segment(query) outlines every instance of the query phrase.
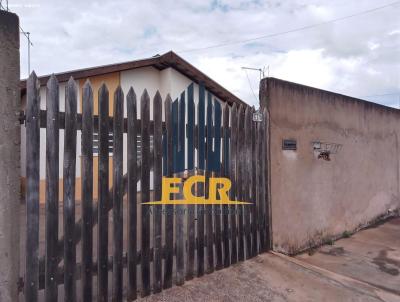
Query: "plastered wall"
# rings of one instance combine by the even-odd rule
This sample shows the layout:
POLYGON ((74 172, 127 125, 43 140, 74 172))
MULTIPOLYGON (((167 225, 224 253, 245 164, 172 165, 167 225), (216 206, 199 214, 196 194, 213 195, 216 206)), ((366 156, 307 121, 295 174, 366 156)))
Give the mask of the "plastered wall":
POLYGON ((270 135, 271 211, 273 246, 275 250, 290 254, 295 253, 334 237, 340 236, 346 231, 351 231, 369 223, 379 216, 392 212, 400 207, 399 178, 399 161, 400 153, 399 146, 400 114, 398 110, 345 96, 268 77, 261 82, 260 94, 262 106, 267 106, 270 116, 270 135), (318 158, 319 151, 314 149, 314 141, 320 141, 341 145, 341 149, 335 154, 330 154, 330 161, 318 158), (294 139, 297 143, 297 150, 282 150, 282 139, 294 139))

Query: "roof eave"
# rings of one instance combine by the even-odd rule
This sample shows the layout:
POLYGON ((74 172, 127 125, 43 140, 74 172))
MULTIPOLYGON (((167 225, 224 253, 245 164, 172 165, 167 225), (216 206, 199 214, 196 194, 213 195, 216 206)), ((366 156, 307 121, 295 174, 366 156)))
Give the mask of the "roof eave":
MULTIPOLYGON (((138 68, 152 66, 160 70, 170 67, 180 72, 198 84, 204 84, 205 88, 218 98, 231 104, 235 103, 243 105, 248 105, 226 89, 189 63, 172 51, 170 51, 160 56, 157 56, 140 60, 101 66, 77 70, 55 74, 59 82, 67 82, 71 76, 72 77, 77 80, 114 72, 118 72, 138 68)), ((40 85, 45 86, 51 75, 46 75, 38 78, 40 85)), ((21 94, 24 94, 26 89, 26 79, 20 81, 21 94)))

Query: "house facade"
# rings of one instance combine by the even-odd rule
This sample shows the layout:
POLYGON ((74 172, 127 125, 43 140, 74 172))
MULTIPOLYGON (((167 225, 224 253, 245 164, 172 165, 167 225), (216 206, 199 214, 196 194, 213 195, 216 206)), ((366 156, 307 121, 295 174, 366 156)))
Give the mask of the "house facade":
MULTIPOLYGON (((163 55, 141 60, 60 73, 55 75, 59 82, 60 109, 63 113, 65 106, 65 86, 71 76, 76 80, 78 87, 78 113, 82 112, 82 89, 86 81, 89 80, 93 88, 94 115, 98 115, 98 91, 102 84, 106 84, 109 91, 110 110, 109 115, 113 116, 113 102, 114 92, 119 85, 126 96, 131 86, 136 91, 138 110, 140 107, 140 97, 146 88, 151 100, 158 90, 164 100, 169 93, 173 101, 184 92, 190 84, 194 83, 194 91, 195 103, 198 99, 198 89, 200 82, 204 85, 206 90, 223 103, 236 104, 245 104, 244 102, 173 52, 169 52, 163 55)), ((80 201, 81 191, 81 149, 79 138, 77 142, 76 181, 76 199, 80 201)), ((44 204, 45 196, 46 155, 43 151, 40 155, 40 201, 44 204)), ((61 128, 60 135, 59 189, 60 199, 62 201, 63 148, 64 135, 61 128)), ((49 76, 39 77, 40 84, 41 110, 46 110, 46 86, 49 76)), ((98 156, 95 149, 93 156, 94 166, 94 198, 97 197, 98 156)), ((26 146, 22 145, 21 156, 21 165, 22 183, 24 184, 26 164, 25 159, 26 146)), ((46 138, 46 129, 42 128, 40 131, 41 149, 45 150, 46 138)), ((23 106, 26 102, 26 83, 24 79, 21 83, 21 93, 23 106)), ((127 163, 126 136, 124 133, 124 163, 127 163)), ((25 127, 21 128, 22 142, 25 142, 25 127)), ((112 152, 110 152, 109 168, 112 172, 112 152)), ((112 173, 110 173, 110 186, 112 186, 112 173)), ((150 105, 150 117, 154 113, 150 105)), ((138 146, 140 149, 140 137, 138 137, 138 146)), ((141 111, 137 110, 139 119, 141 111)), ((81 134, 78 129, 78 138, 81 134)), ((126 165, 123 172, 126 173, 126 165)))

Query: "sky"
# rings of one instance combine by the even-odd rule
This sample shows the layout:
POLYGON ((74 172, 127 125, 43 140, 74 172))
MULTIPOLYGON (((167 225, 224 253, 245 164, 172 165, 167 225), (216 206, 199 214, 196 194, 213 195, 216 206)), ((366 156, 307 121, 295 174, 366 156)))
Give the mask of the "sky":
MULTIPOLYGON (((153 0, 141 1, 106 1, 8 0, 9 9, 19 15, 22 28, 31 33, 31 68, 41 75, 144 58, 172 50, 249 104, 258 106, 258 91, 260 76, 259 71, 245 70, 241 67, 264 69, 264 76, 271 76, 364 99, 389 106, 400 108, 400 1, 391 0, 379 1, 366 0, 352 1, 345 0, 325 1, 289 0, 283 1, 199 0, 183 1, 153 0), (351 18, 281 35, 259 39, 255 38, 304 27, 355 14, 351 18), (395 4, 369 13, 357 14, 395 2, 395 4), (222 47, 208 47, 217 45, 222 47)), ((21 78, 27 77, 27 41, 21 34, 21 78)))

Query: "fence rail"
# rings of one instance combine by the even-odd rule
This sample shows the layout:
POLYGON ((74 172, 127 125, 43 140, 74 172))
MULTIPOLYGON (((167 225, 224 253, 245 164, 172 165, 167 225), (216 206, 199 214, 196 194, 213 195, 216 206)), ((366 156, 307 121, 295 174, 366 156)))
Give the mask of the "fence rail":
MULTIPOLYGON (((136 300, 138 290, 143 297, 176 284, 181 286, 185 281, 255 256, 269 249, 268 217, 267 116, 265 110, 263 122, 252 121, 254 109, 248 106, 221 104, 200 84, 196 98, 193 83, 173 102, 168 94, 164 101, 158 91, 152 100, 145 89, 138 102, 133 87, 125 94, 119 86, 111 95, 106 86, 102 84, 98 94, 98 116, 94 115, 94 99, 90 82, 86 82, 82 89, 82 114, 78 113, 78 88, 72 77, 66 85, 65 112, 60 112, 59 85, 55 76, 51 76, 46 87, 46 110, 40 110, 39 83, 33 72, 27 83, 26 138, 27 186, 26 197, 27 217, 24 292, 26 301, 39 301, 39 291, 44 289, 45 301, 56 301, 58 297, 58 285, 63 283, 65 299, 69 301, 83 300, 122 301, 125 292, 128 300, 136 300), (227 177, 232 183, 228 199, 248 202, 252 204, 226 204, 150 205, 141 203, 162 200, 162 177, 181 177, 185 180, 194 175, 204 175, 206 182, 193 185, 195 195, 208 197, 213 177, 227 177), (46 189, 45 222, 40 221, 39 186, 39 152, 46 152, 46 189), (63 160, 63 236, 59 238, 59 160, 63 160), (39 227, 40 223, 45 223, 45 254, 39 256, 39 227), (94 179, 93 137, 98 141, 98 179, 94 179), (109 132, 113 135, 112 171, 109 171, 109 132), (79 148, 81 152, 81 178, 76 177, 76 161, 79 148), (59 155, 60 129, 63 129, 64 148, 62 159, 59 155), (81 181, 81 201, 75 201, 76 181, 81 181), (46 128, 46 145, 40 143, 40 128, 46 128), (98 182, 98 198, 94 201, 93 182, 98 182), (110 98, 114 99, 113 116, 109 116, 110 98), (76 223, 76 207, 81 209, 81 219, 76 223), (112 209, 112 230, 109 230, 109 213, 112 209), (79 258, 76 253, 78 243, 82 243, 79 258), (139 134, 141 142, 139 158, 137 138, 139 134), (108 182, 112 174, 112 189, 108 182), (140 109, 140 120, 136 117, 140 109), (81 130, 80 142, 77 134, 81 130), (93 230, 97 223, 97 234, 93 230), (141 278, 136 278, 139 270, 141 278), (124 119, 124 107, 127 111, 124 119)), ((173 199, 182 199, 182 193, 173 194, 173 199)))

